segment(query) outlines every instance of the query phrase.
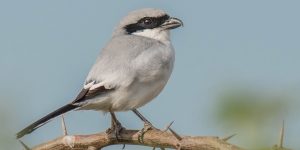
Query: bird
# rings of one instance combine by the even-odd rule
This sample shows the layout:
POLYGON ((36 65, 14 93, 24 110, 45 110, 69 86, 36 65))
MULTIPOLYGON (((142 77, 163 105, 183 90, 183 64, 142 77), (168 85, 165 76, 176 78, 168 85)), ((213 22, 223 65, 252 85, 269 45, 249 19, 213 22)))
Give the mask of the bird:
POLYGON ((171 75, 173 69, 175 57, 175 51, 172 45, 170 37, 170 30, 183 26, 183 22, 179 18, 171 17, 163 10, 155 8, 144 8, 129 12, 118 24, 114 29, 111 38, 100 52, 87 76, 82 89, 74 100, 52 112, 26 127, 16 134, 16 138, 18 139, 32 132, 45 124, 52 119, 56 117, 72 110, 91 110, 100 111, 111 114, 111 126, 106 133, 115 133, 117 137, 123 128, 124 129, 116 117, 115 112, 131 111, 139 117, 143 121, 145 126, 155 128, 137 109, 143 106, 155 98, 163 89, 167 83, 171 75))

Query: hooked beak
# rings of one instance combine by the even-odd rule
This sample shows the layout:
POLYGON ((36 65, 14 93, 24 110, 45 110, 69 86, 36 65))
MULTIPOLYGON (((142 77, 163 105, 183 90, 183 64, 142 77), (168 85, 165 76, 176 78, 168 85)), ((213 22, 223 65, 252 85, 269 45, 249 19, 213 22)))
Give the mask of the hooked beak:
POLYGON ((183 22, 179 19, 174 17, 170 17, 169 19, 164 22, 161 26, 162 28, 170 30, 173 29, 177 28, 181 26, 183 26, 183 22))

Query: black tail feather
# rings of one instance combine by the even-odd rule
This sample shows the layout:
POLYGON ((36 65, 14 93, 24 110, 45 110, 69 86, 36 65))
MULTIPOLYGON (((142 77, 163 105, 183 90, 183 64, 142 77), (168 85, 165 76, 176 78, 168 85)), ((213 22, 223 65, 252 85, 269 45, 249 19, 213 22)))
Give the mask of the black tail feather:
POLYGON ((17 139, 18 139, 22 137, 27 134, 31 133, 32 132, 36 129, 42 126, 47 123, 50 119, 54 118, 64 113, 74 109, 78 107, 78 106, 70 104, 68 104, 50 113, 44 117, 38 120, 25 128, 16 134, 17 139))

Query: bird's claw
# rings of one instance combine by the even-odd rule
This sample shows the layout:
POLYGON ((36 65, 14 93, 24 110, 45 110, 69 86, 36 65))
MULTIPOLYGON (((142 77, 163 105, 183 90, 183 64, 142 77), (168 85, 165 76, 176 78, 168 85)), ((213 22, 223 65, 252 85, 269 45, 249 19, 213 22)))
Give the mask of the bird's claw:
POLYGON ((125 130, 125 128, 119 123, 115 125, 110 128, 109 127, 106 131, 106 134, 115 136, 116 140, 118 141, 121 134, 119 134, 123 131, 121 130, 125 130))
POLYGON ((143 138, 145 133, 150 130, 160 130, 156 128, 150 123, 144 123, 144 127, 140 130, 138 132, 138 141, 141 143, 143 143, 143 138))

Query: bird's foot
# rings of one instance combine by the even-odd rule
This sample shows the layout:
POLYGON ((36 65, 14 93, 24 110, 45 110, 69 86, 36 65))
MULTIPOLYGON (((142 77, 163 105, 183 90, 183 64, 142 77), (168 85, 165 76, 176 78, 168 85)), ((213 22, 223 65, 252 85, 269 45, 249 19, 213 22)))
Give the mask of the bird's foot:
POLYGON ((120 138, 121 136, 120 133, 123 132, 121 131, 126 129, 119 123, 116 123, 116 124, 112 126, 112 127, 107 129, 106 132, 107 135, 111 135, 115 136, 115 137, 117 140, 117 142, 120 138))
POLYGON ((143 143, 143 138, 145 133, 150 130, 160 130, 155 127, 149 122, 145 122, 144 125, 144 127, 140 130, 138 132, 138 141, 141 143, 143 143))

